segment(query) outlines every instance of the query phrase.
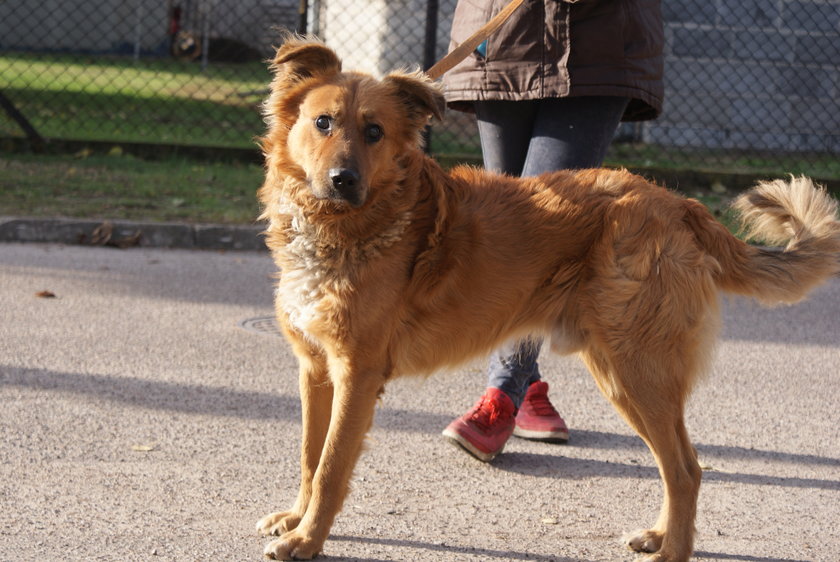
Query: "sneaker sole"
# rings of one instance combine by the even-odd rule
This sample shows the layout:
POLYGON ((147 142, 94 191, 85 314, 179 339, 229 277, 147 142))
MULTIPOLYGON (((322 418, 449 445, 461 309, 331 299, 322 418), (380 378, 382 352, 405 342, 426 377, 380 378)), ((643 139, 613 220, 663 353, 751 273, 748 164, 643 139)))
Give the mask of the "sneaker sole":
POLYGON ((560 431, 540 431, 521 429, 518 426, 514 428, 513 435, 520 438, 535 441, 546 442, 550 443, 563 444, 568 442, 569 436, 568 432, 560 431))
POLYGON ((453 444, 463 449, 477 459, 483 462, 489 462, 494 459, 497 455, 503 451, 504 447, 495 453, 486 453, 479 450, 467 440, 457 433, 447 429, 442 432, 442 435, 453 444))

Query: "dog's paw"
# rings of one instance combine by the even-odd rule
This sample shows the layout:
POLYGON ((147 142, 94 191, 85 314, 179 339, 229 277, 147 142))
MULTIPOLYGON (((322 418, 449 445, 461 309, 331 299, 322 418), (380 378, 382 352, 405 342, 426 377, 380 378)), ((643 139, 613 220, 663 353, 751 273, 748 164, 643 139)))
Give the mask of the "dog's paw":
POLYGON ((637 559, 637 562, 688 562, 690 555, 681 556, 671 555, 661 552, 656 552, 637 559))
POLYGON ((286 511, 272 513, 264 517, 257 522, 256 527, 257 532, 264 536, 270 536, 272 535, 279 536, 296 528, 300 522, 302 516, 293 511, 286 511))
POLYGON ((273 560, 309 560, 318 554, 321 550, 322 544, 309 538, 304 536, 296 531, 292 531, 284 534, 279 538, 267 544, 264 550, 264 556, 273 560))
POLYGON ((653 530, 638 530, 624 535, 622 540, 627 547, 636 552, 645 553, 656 553, 661 547, 663 537, 663 533, 653 530))

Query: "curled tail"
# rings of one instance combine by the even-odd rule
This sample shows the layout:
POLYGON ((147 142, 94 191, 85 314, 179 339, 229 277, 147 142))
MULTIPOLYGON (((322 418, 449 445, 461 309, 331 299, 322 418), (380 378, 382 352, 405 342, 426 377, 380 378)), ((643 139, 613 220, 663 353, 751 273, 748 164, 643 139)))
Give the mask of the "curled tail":
POLYGON ((767 304, 794 303, 804 298, 809 291, 840 272, 840 221, 837 216, 838 204, 827 192, 805 177, 791 177, 790 181, 780 180, 762 182, 734 202, 733 207, 740 215, 744 232, 751 238, 777 247, 771 248, 750 246, 733 237, 721 226, 717 228, 695 216, 690 221, 701 244, 722 265, 717 284, 725 291, 751 296, 767 304))

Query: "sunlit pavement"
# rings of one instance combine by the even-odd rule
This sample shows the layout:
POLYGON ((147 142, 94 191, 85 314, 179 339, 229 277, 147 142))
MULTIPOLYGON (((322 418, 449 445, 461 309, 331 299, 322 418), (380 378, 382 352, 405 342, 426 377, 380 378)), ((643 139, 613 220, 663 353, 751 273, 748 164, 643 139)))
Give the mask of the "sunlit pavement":
MULTIPOLYGON (((292 505, 298 482, 299 411, 295 361, 270 321, 273 265, 267 253, 108 248, 0 243, 0 560, 261 560, 264 539, 255 535, 254 524, 265 513, 292 505)), ((353 481, 353 489, 324 549, 330 560, 533 560, 546 561, 633 560, 618 540, 622 532, 654 523, 662 493, 651 455, 600 395, 577 359, 544 356, 541 363, 551 396, 572 429, 569 445, 549 445, 514 439, 492 464, 481 464, 445 442, 439 432, 473 403, 485 386, 482 362, 424 380, 404 378, 389 385, 353 481)), ((725 325, 712 374, 695 390, 686 420, 704 467, 695 545, 698 560, 837 561, 840 543, 840 280, 835 279, 799 306, 766 310, 742 299, 724 299, 725 325)))

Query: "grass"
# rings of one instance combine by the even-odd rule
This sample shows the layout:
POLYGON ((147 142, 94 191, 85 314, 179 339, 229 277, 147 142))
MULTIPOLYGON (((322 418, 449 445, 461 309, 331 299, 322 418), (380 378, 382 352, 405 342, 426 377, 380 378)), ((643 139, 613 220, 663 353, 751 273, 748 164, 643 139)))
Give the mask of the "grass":
POLYGON ((703 172, 742 174, 759 174, 780 177, 790 174, 826 179, 840 179, 840 159, 835 154, 821 153, 769 153, 757 151, 683 149, 678 152, 678 157, 674 157, 675 150, 649 145, 614 143, 607 154, 606 160, 609 165, 618 166, 666 169, 688 169, 703 172))
MULTIPOLYGON (((203 71, 198 63, 177 61, 169 58, 144 57, 136 61, 132 57, 119 56, 24 53, 5 53, 0 56, 0 83, 5 93, 45 138, 91 141, 155 143, 165 145, 190 145, 252 148, 254 136, 262 133, 264 127, 258 107, 271 77, 265 63, 212 63, 203 71)), ((672 149, 636 144, 614 144, 607 156, 606 164, 634 168, 677 169, 781 176, 788 173, 803 174, 818 178, 840 180, 840 159, 831 154, 784 154, 721 150, 672 149)), ((453 111, 448 118, 448 127, 435 127, 432 134, 432 148, 435 154, 480 157, 477 134, 468 117, 453 111)), ((20 136, 21 132, 10 120, 0 118, 0 137, 20 136)))
POLYGON ((146 161, 120 154, 116 148, 110 155, 90 156, 83 152, 74 156, 0 155, 0 215, 116 219, 148 221, 202 223, 227 223, 244 224, 253 223, 259 212, 255 193, 262 181, 263 169, 258 165, 205 163, 185 159, 158 161, 146 161))
MULTIPOLYGON (((252 137, 264 129, 258 107, 262 90, 269 81, 269 73, 263 63, 227 64, 215 63, 202 70, 198 64, 158 58, 143 58, 138 61, 125 57, 82 56, 78 55, 4 54, 0 59, 0 78, 5 92, 43 137, 122 142, 147 142, 151 139, 158 143, 245 147, 253 145, 252 137)), ((0 134, 8 137, 19 133, 12 123, 0 120, 0 134)))
MULTIPOLYGON (((255 148, 253 137, 265 129, 257 107, 270 76, 264 63, 229 64, 213 63, 203 71, 199 65, 162 58, 142 58, 26 53, 0 54, 0 81, 3 91, 30 120, 42 136, 49 138, 124 143, 255 148)), ((176 158, 160 161, 144 161, 114 151, 109 155, 93 155, 83 152, 76 155, 40 156, 0 153, 0 215, 59 216, 143 220, 230 223, 250 223, 258 213, 254 195, 263 175, 260 166, 200 162, 176 158)), ((672 170, 692 170, 781 176, 788 173, 805 174, 818 178, 840 180, 840 160, 834 155, 789 155, 703 150, 669 150, 647 145, 615 144, 607 155, 607 165, 656 170, 655 175, 672 170)), ((480 161, 478 137, 456 129, 466 117, 453 115, 450 128, 436 127, 432 135, 432 149, 447 166, 467 156, 473 162, 480 161)), ((686 177, 668 184, 704 201, 723 220, 730 194, 686 177)), ((21 135, 11 121, 0 118, 0 138, 21 135)))
MULTIPOLYGON (((188 159, 173 159, 149 161, 122 154, 116 146, 108 155, 93 155, 85 151, 72 155, 46 155, 0 154, 0 215, 15 216, 92 218, 166 222, 252 224, 259 212, 255 193, 262 181, 263 171, 261 166, 250 164, 201 162, 188 159)), ((730 228, 734 228, 733 217, 726 212, 731 196, 699 186, 685 190, 686 194, 699 199, 730 228)))

